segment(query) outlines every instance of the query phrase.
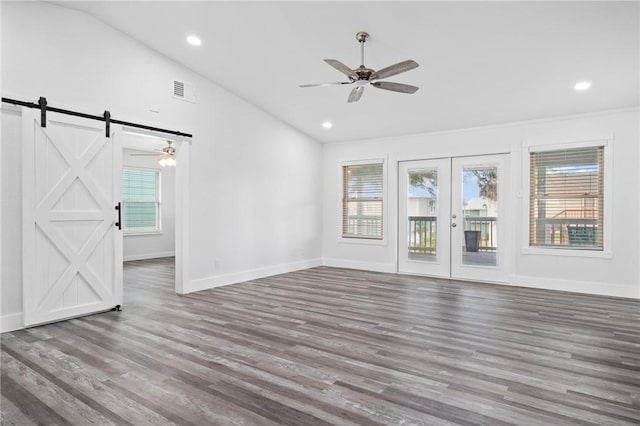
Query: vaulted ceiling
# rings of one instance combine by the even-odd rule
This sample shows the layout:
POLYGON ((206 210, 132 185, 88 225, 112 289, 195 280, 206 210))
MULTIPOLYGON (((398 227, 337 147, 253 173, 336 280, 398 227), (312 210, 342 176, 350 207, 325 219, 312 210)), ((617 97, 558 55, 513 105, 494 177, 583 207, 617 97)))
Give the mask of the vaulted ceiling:
POLYGON ((54 2, 89 14, 202 75, 321 142, 332 142, 430 132, 638 106, 640 95, 640 15, 638 2, 388 2, 368 1, 346 2, 282 2, 96 1, 74 2, 54 2), (374 70, 411 58, 421 67, 388 79, 421 87, 412 96, 368 87, 359 103, 346 103, 351 86, 299 88, 299 84, 340 81, 345 77, 322 61, 326 58, 337 59, 354 68, 360 64, 359 47, 354 35, 359 31, 367 31, 371 36, 366 45, 365 64, 374 70), (189 46, 184 39, 191 33, 203 39, 200 47, 189 46), (585 92, 574 91, 574 84, 587 79, 593 86, 585 92), (334 124, 331 130, 322 129, 321 123, 327 119, 334 124))

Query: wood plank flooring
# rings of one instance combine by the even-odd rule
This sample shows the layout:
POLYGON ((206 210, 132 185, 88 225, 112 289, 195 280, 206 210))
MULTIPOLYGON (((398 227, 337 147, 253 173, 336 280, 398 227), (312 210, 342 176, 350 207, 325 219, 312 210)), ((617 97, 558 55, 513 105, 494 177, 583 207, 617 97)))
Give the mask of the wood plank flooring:
POLYGON ((173 294, 173 258, 125 263, 125 304, 122 311, 100 314, 2 335, 1 384, 2 424, 229 425, 477 425, 640 425, 640 302, 630 300, 320 267, 181 296, 173 294))

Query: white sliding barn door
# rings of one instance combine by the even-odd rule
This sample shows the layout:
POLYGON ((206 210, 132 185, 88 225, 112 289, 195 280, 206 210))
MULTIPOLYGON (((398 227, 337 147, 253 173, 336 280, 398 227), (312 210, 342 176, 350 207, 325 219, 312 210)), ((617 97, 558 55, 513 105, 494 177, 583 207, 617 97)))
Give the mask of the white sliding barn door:
POLYGON ((121 188, 122 150, 115 126, 111 128, 112 137, 106 139, 104 122, 47 112, 46 128, 40 126, 40 111, 24 108, 22 141, 23 195, 23 301, 24 325, 28 326, 108 310, 122 303, 122 233, 115 225, 119 213, 114 207, 120 198, 121 188))

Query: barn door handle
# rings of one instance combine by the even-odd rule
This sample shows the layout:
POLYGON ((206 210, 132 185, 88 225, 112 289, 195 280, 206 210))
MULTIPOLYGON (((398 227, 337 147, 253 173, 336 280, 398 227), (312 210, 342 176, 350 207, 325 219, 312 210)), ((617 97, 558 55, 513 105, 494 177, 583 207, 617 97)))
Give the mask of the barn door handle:
POLYGON ((116 206, 115 204, 115 210, 117 210, 118 214, 118 219, 115 225, 119 230, 122 230, 121 217, 121 202, 118 202, 116 206))

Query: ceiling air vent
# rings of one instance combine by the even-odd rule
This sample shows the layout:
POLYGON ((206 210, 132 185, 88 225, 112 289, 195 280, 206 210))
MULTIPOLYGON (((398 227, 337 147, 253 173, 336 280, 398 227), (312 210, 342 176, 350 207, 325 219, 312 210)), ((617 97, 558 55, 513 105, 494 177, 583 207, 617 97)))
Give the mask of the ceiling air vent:
POLYGON ((182 98, 184 97, 184 82, 179 82, 181 81, 174 80, 174 96, 182 98))
POLYGON ((195 103, 195 88, 192 83, 186 82, 180 80, 174 79, 172 82, 172 96, 175 98, 195 103))

